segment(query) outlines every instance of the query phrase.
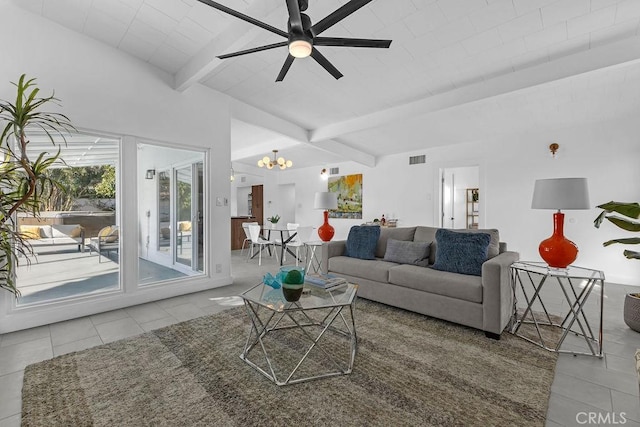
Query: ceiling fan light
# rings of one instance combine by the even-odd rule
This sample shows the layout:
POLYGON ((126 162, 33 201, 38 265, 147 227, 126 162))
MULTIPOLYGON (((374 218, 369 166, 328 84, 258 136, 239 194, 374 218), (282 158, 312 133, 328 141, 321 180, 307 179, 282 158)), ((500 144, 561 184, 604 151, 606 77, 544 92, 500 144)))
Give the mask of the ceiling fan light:
POLYGON ((290 167, 289 168, 293 166, 293 162, 291 160, 287 160, 286 163, 286 167, 290 167))
POLYGON ((289 45, 289 52, 293 57, 298 58, 304 58, 310 56, 312 51, 312 47, 311 43, 305 40, 293 40, 289 45))

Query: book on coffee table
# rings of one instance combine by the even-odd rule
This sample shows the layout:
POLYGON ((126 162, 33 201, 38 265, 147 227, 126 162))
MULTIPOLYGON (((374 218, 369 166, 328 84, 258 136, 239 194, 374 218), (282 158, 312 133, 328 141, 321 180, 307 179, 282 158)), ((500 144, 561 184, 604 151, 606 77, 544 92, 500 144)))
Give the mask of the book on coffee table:
POLYGON ((309 274, 305 276, 305 281, 311 285, 316 286, 322 288, 326 290, 332 290, 341 287, 346 286, 349 282, 343 278, 332 274, 324 275, 315 275, 309 274))

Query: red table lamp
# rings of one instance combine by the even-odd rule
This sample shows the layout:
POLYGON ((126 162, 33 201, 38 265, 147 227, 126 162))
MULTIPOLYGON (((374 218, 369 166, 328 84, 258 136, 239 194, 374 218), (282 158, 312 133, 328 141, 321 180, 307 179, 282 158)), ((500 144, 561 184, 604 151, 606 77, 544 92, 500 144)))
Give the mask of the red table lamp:
POLYGON ((563 233, 564 221, 564 215, 560 210, 590 209, 587 182, 587 178, 556 178, 536 180, 534 190, 532 205, 532 209, 553 209, 558 211, 553 216, 554 229, 552 236, 542 241, 539 246, 539 254, 550 267, 559 268, 567 268, 577 257, 578 249, 575 243, 565 238, 563 233))
POLYGON ((328 210, 333 209, 337 209, 338 206, 337 201, 337 193, 329 192, 315 192, 314 209, 324 209, 324 224, 318 228, 318 235, 322 241, 327 242, 331 240, 335 233, 334 227, 331 226, 328 221, 328 210))

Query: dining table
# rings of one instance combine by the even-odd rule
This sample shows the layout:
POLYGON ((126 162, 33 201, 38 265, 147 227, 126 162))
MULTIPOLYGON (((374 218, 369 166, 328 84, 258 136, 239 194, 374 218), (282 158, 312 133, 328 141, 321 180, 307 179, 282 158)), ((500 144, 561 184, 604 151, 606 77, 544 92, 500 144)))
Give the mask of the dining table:
POLYGON ((296 254, 286 247, 287 243, 291 241, 298 233, 294 230, 290 230, 284 225, 276 225, 268 224, 262 226, 263 234, 264 235, 266 231, 266 239, 271 241, 271 232, 279 233, 281 245, 280 264, 282 267, 285 251, 292 255, 295 258, 297 258, 296 254))

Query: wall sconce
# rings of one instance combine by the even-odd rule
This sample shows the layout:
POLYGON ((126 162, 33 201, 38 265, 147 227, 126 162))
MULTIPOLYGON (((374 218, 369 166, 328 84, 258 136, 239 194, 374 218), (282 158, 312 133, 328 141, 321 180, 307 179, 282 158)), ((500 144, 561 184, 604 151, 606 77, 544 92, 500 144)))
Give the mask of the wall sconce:
POLYGON ((145 178, 146 179, 153 179, 156 173, 155 169, 149 169, 146 171, 145 178))
POLYGON ((552 158, 556 159, 556 154, 559 148, 559 144, 555 143, 553 143, 549 145, 549 149, 551 153, 552 158))
POLYGON ((325 180, 329 180, 328 179, 329 174, 326 168, 323 168, 321 171, 320 175, 321 179, 325 180))

